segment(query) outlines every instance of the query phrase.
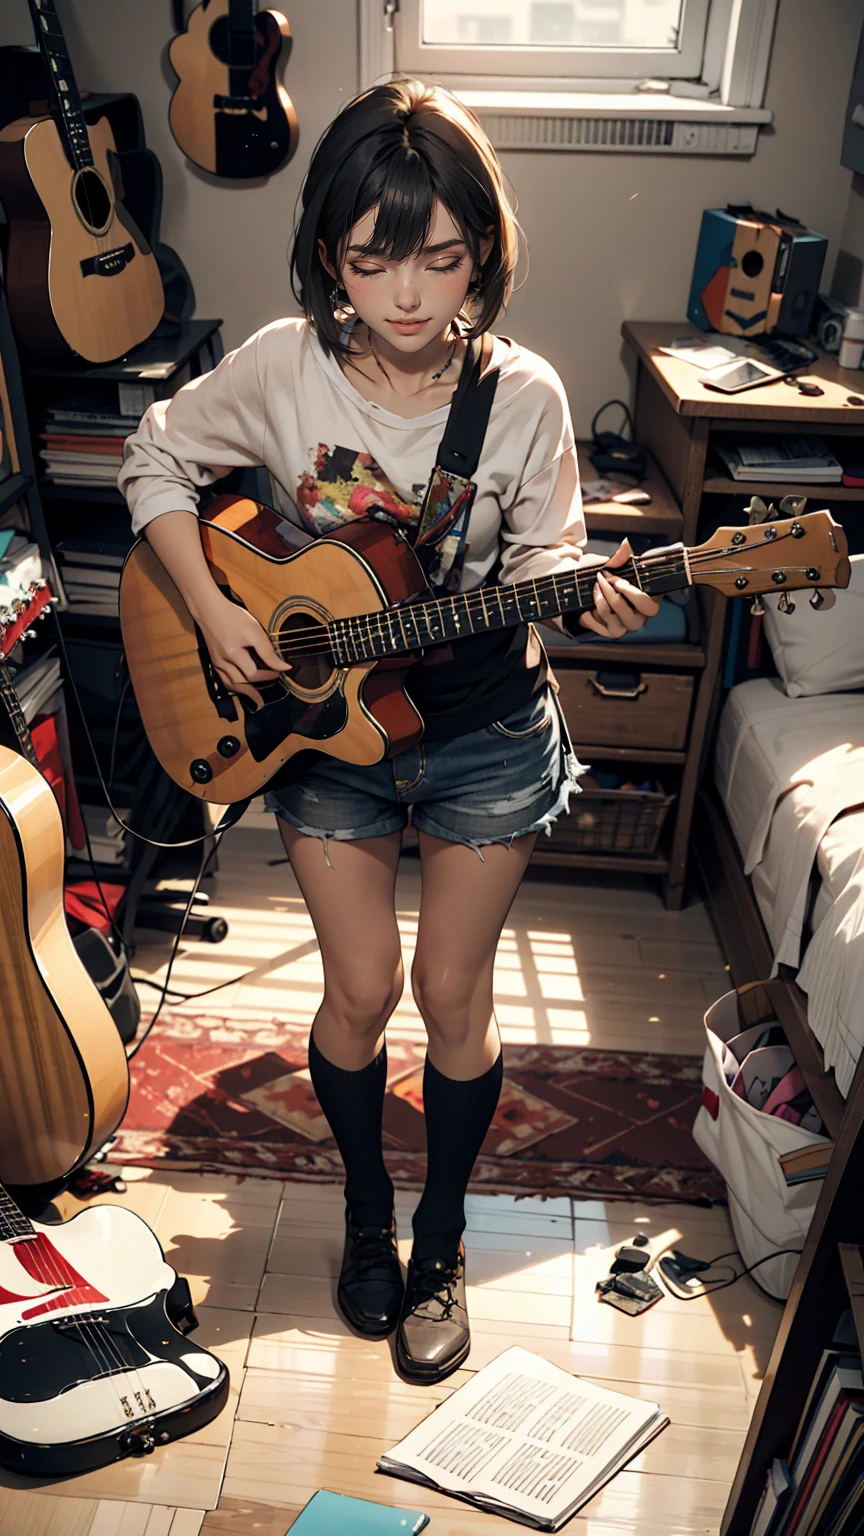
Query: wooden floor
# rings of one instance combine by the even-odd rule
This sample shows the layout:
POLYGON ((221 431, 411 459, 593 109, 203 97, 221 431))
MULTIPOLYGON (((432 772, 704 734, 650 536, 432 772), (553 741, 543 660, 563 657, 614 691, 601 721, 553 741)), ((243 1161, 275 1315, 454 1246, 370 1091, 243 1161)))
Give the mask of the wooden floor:
MULTIPOLYGON (((573 1536, 715 1536, 781 1310, 748 1279, 710 1299, 682 1303, 668 1297, 641 1318, 630 1318, 596 1302, 594 1282, 607 1271, 613 1247, 638 1232, 706 1259, 734 1247, 725 1210, 469 1195, 466 1246, 472 1349, 467 1366, 437 1390, 408 1386, 394 1374, 390 1344, 354 1338, 335 1311, 335 1289, 342 1244, 342 1197, 337 1187, 129 1169, 127 1194, 106 1199, 131 1206, 151 1224, 175 1267, 190 1279, 200 1322, 197 1338, 224 1358, 232 1374, 232 1398, 215 1424, 144 1459, 42 1486, 0 1473, 0 1536, 283 1536, 308 1498, 320 1487, 430 1512, 430 1536, 499 1536, 518 1527, 375 1472, 375 1459, 474 1371, 515 1340, 572 1371, 662 1404, 672 1424, 566 1527, 573 1536)), ((496 974, 496 1004, 504 1041, 577 1043, 636 1050, 699 1052, 704 1007, 729 985, 703 906, 669 914, 648 883, 600 877, 579 883, 547 870, 525 881, 507 924, 496 974)), ((314 935, 287 865, 269 821, 255 814, 223 844, 219 874, 210 883, 213 909, 227 916, 231 930, 223 945, 185 944, 171 980, 191 992, 253 969, 253 976, 216 994, 209 1005, 311 1021, 320 996, 321 972, 314 935)), ((415 930, 420 876, 416 860, 404 859, 397 897, 407 960, 415 930)), ((135 958, 138 972, 160 977, 169 942, 155 933, 135 958)), ((404 999, 391 1026, 394 1034, 416 1038, 423 1031, 412 1002, 404 999)), ((403 1257, 407 1258, 413 1195, 402 1192, 397 1207, 403 1257)), ((71 1215, 76 1203, 65 1196, 60 1212, 71 1215)))

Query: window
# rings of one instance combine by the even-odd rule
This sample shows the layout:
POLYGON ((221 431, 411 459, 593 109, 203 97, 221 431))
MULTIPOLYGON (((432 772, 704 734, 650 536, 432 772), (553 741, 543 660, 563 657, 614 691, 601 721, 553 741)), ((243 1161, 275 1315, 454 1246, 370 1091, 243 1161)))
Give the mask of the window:
POLYGON ((488 125, 502 147, 617 148, 635 147, 673 152, 753 154, 760 125, 772 119, 762 105, 778 0, 358 0, 360 20, 360 84, 365 86, 398 72, 438 81, 457 91, 488 125), (649 94, 636 89, 646 79, 656 84, 649 94))
POLYGON ((558 85, 571 80, 612 80, 631 83, 650 76, 699 78, 702 70, 709 0, 400 0, 394 20, 395 66, 398 72, 430 76, 453 83, 482 76, 503 79, 554 79, 558 85))

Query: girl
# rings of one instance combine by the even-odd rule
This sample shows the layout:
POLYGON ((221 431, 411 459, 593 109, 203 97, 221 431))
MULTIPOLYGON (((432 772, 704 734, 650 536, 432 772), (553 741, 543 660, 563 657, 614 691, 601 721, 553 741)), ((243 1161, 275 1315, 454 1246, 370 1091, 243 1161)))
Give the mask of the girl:
MULTIPOLYGON (((537 838, 566 808, 574 777, 550 694, 544 654, 524 624, 433 648, 408 673, 408 689, 426 724, 418 746, 369 768, 320 757, 302 779, 268 796, 320 942, 326 985, 308 1048, 313 1085, 345 1163, 346 1237, 337 1299, 344 1317, 362 1335, 380 1339, 397 1327, 396 1355, 405 1378, 435 1383, 459 1367, 469 1350, 462 1241, 465 1187, 499 1099, 503 1062, 492 1000, 493 963, 500 932, 537 838), (410 805, 420 844, 422 895, 412 987, 429 1039, 423 1086, 428 1156, 426 1185, 413 1219, 413 1250, 404 1287, 397 1253, 392 1184, 382 1157, 382 1112, 387 1063, 384 1029, 402 993, 403 975, 394 900, 397 865, 410 805)), ((204 559, 196 522, 197 492, 234 466, 267 466, 277 510, 306 535, 318 536, 375 506, 412 537, 469 344, 486 332, 510 297, 518 233, 494 152, 474 116, 446 91, 405 79, 368 90, 343 110, 316 147, 305 183, 292 257, 294 290, 305 317, 269 324, 202 378, 149 409, 127 444, 121 478, 137 531, 144 531, 196 620, 222 681, 260 706, 260 688, 287 669, 255 618, 221 594, 204 559)), ((578 563, 585 535, 572 430, 563 384, 546 361, 510 341, 495 336, 484 370, 498 380, 478 465, 469 526, 454 527, 438 577, 451 591, 559 572, 578 563)), ((640 627, 658 605, 624 580, 597 573, 593 610, 574 629, 613 638, 640 627)), ((626 541, 609 564, 630 558, 626 541)))

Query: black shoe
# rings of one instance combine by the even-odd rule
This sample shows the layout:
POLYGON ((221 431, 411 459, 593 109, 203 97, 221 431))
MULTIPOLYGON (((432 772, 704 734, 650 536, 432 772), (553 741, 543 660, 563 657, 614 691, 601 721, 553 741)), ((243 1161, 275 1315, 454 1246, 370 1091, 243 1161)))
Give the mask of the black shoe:
POLYGON ((369 1338, 378 1339, 386 1337, 396 1325, 399 1318, 404 1289, 396 1241, 395 1217, 390 1227, 368 1226, 361 1227, 351 1221, 350 1214, 346 1212, 346 1237, 337 1295, 338 1304, 345 1318, 356 1331, 369 1338))
POLYGON ((408 1380, 422 1384, 436 1383, 450 1375, 463 1364, 470 1350, 470 1334, 465 1295, 464 1266, 464 1250, 460 1244, 459 1256, 455 1266, 440 1259, 425 1259, 409 1262, 404 1302, 396 1338, 396 1358, 401 1373, 408 1380))

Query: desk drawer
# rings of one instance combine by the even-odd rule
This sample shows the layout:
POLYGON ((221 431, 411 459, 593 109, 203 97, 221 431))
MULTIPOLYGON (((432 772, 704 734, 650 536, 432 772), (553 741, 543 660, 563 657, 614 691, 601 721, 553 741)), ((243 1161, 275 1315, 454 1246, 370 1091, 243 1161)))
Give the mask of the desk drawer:
POLYGON ((559 664, 555 674, 561 687, 559 697, 577 753, 581 743, 598 745, 646 747, 681 751, 686 743, 694 681, 692 675, 641 671, 616 672, 602 666, 581 668, 559 664))

